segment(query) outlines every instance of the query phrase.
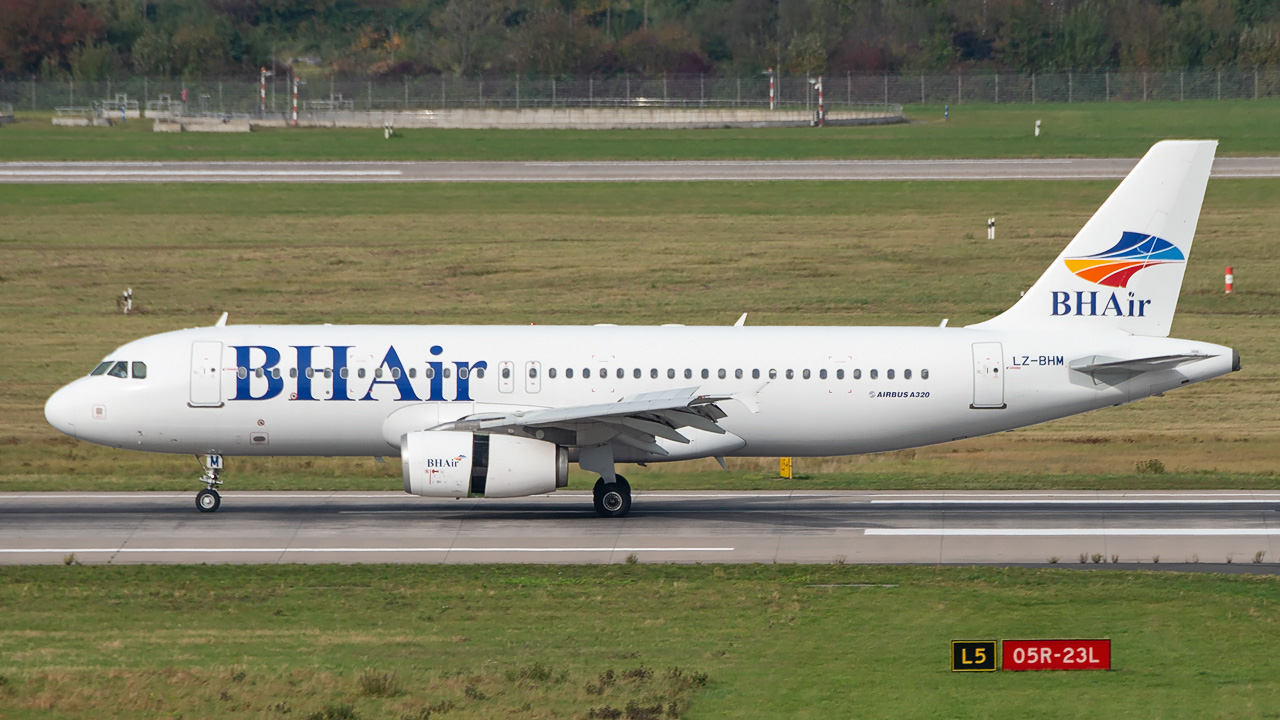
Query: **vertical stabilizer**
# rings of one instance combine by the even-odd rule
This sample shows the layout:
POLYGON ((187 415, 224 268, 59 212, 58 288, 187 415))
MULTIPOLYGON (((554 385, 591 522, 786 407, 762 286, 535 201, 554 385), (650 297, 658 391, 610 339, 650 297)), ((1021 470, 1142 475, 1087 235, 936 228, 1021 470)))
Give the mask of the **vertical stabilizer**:
POLYGON ((1005 313, 976 327, 998 328, 1022 327, 1039 329, 1079 331, 1112 329, 1136 335, 1168 337, 1216 148, 1217 141, 1162 141, 1153 146, 1026 294, 1005 313))

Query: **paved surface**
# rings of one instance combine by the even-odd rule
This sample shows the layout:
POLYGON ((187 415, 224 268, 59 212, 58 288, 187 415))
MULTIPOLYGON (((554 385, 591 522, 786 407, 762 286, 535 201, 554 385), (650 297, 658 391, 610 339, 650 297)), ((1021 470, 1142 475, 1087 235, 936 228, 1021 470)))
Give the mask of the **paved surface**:
MULTIPOLYGON (((570 182, 830 180, 874 180, 1121 179, 1136 163, 1136 159, 1069 159, 1011 160, 741 161, 601 162, 72 162, 60 163, 20 162, 0 163, 0 183, 235 182, 570 182)), ((1280 178, 1280 157, 1252 158, 1217 158, 1213 178, 1280 178)))
POLYGON ((72 552, 83 563, 337 563, 361 562, 472 563, 486 562, 619 563, 634 553, 642 562, 931 563, 1043 564, 1054 558, 1077 567, 1080 553, 1157 570, 1197 558, 1205 564, 1232 562, 1262 571, 1280 569, 1280 492, 985 492, 635 492, 632 514, 624 519, 602 519, 593 514, 588 493, 572 492, 509 500, 438 500, 391 493, 227 492, 217 514, 197 513, 192 493, 0 493, 0 564, 59 563, 72 552), (1256 552, 1265 551, 1265 565, 1252 565, 1256 552))

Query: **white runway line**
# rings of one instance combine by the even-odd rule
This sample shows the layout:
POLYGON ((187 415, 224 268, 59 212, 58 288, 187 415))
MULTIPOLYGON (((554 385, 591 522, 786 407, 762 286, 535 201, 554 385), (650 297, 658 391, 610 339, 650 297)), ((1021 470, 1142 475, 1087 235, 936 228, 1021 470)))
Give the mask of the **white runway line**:
POLYGON ((514 553, 608 553, 623 552, 627 553, 650 552, 731 552, 736 549, 732 547, 552 547, 544 548, 514 547, 419 547, 361 548, 230 548, 124 548, 0 548, 0 554, 75 553, 188 553, 215 554, 250 553, 478 553, 491 552, 514 553))
POLYGON ((1280 528, 1067 528, 867 528, 864 534, 870 536, 974 537, 999 537, 1108 536, 1163 537, 1178 536, 1280 536, 1280 528))

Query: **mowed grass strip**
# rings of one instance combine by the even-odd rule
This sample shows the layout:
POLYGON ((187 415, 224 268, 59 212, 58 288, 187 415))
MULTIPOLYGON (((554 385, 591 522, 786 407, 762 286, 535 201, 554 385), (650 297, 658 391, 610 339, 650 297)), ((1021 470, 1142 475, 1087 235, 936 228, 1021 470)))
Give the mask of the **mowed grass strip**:
POLYGON ((1280 127, 1274 122, 1280 99, 1258 101, 1042 104, 1034 105, 950 105, 950 120, 943 120, 944 106, 906 106, 907 123, 894 125, 814 128, 739 128, 692 130, 463 130, 397 129, 393 140, 384 139, 382 129, 265 128, 246 134, 204 133, 154 133, 151 120, 137 120, 108 128, 53 128, 50 115, 18 113, 22 122, 4 127, 0 140, 0 160, 640 160, 1084 157, 1139 157, 1157 140, 1172 138, 1220 139, 1219 155, 1272 155, 1280 153, 1280 127), (1035 121, 1043 123, 1040 137, 1034 135, 1035 121))
MULTIPOLYGON (((729 324, 746 311, 749 325, 967 324, 991 317, 1015 302, 1113 189, 1114 182, 706 183, 407 186, 330 185, 6 186, 0 189, 0 311, 6 385, 0 401, 0 489, 177 489, 199 473, 192 458, 114 451, 66 439, 43 422, 43 402, 57 387, 86 372, 116 346, 151 333, 210 324, 225 310, 233 323, 729 324), (142 313, 122 317, 114 300, 124 287, 133 287, 142 313), (998 240, 985 240, 985 218, 998 218, 998 240)), ((782 484, 772 460, 733 460, 725 474, 710 461, 629 469, 638 487, 923 487, 956 488, 1277 487, 1274 459, 1280 453, 1279 336, 1274 308, 1280 285, 1278 180, 1214 180, 1210 184, 1173 334, 1237 347, 1245 370, 1151 400, 996 436, 888 455, 799 461, 800 479, 782 484), (1222 270, 1235 265, 1236 294, 1222 294, 1222 270)), ((399 488, 398 467, 364 460, 279 459, 231 459, 227 479, 231 488, 399 488)), ((575 487, 594 479, 575 474, 575 487)))
POLYGON ((1280 578, 1263 576, 1026 569, 817 566, 650 566, 643 564, 599 567, 500 566, 50 567, 0 569, 0 705, 6 718, 264 717, 449 718, 729 717, 734 718, 924 717, 1272 717, 1280 699, 1273 651, 1280 638, 1280 578), (948 670, 951 639, 1066 638, 1107 636, 1113 640, 1113 672, 954 674, 948 670))

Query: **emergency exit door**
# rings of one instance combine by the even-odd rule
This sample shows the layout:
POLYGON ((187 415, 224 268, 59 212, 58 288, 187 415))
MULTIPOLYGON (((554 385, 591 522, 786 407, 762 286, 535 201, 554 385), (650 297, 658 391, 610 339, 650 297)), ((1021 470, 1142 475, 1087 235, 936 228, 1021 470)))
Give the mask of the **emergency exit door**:
POLYGON ((224 403, 221 388, 221 366, 223 346, 221 342, 199 341, 192 343, 191 362, 191 374, 189 404, 193 407, 221 407, 224 403))
POLYGON ((1003 356, 1001 343, 988 342, 986 343, 973 343, 972 348, 974 369, 973 386, 973 401, 970 408, 979 409, 1003 409, 1007 407, 1004 399, 1003 356))

